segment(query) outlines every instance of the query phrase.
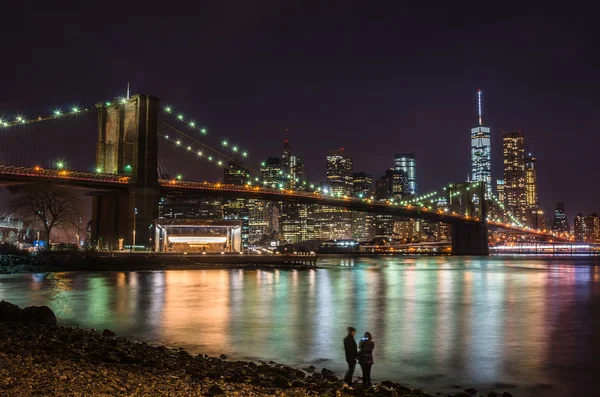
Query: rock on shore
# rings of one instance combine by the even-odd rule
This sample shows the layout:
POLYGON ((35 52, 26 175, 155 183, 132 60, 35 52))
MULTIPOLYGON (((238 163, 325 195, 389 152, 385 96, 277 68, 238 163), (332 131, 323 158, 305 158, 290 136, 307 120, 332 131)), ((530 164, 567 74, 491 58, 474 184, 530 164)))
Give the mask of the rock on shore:
POLYGON ((57 325, 57 320, 55 314, 48 306, 33 306, 22 309, 16 305, 2 300, 0 303, 0 322, 27 322, 50 325, 57 325))

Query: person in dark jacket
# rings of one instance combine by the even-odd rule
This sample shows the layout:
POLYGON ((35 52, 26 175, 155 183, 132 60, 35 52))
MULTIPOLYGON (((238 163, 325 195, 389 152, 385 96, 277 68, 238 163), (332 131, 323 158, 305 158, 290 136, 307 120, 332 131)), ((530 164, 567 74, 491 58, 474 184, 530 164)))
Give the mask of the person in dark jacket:
POLYGON ((356 328, 349 326, 351 327, 347 327, 348 334, 344 339, 344 347, 346 360, 348 364, 348 370, 344 378, 344 382, 350 387, 352 387, 352 378, 354 370, 356 365, 358 354, 357 345, 354 336, 356 332, 356 328))
POLYGON ((374 362, 373 357, 374 343, 372 339, 372 335, 368 332, 365 332, 364 337, 360 340, 359 345, 358 361, 361 367, 362 372, 363 384, 364 389, 371 387, 371 368, 374 362))

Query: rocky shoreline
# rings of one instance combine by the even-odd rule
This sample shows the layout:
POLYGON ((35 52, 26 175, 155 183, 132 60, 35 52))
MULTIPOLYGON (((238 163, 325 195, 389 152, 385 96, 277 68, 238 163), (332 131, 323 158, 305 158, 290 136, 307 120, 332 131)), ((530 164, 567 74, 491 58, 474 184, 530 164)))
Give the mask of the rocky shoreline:
MULTIPOLYGON (((118 396, 270 396, 285 397, 354 395, 359 396, 381 396, 434 397, 422 391, 410 389, 400 384, 388 381, 381 382, 364 392, 357 383, 355 390, 343 388, 343 382, 331 371, 311 366, 302 370, 271 362, 229 361, 226 356, 212 357, 202 354, 192 355, 182 348, 170 348, 131 341, 117 336, 109 330, 97 331, 56 325, 56 319, 46 314, 44 309, 22 309, 3 301, 0 306, 0 396, 30 396, 34 395, 55 396, 118 396), (17 317, 26 312, 39 312, 40 316, 17 317)), ((479 396, 474 389, 467 389, 453 397, 479 396)), ((493 397, 501 395, 492 391, 489 396, 493 397)), ((506 392, 503 397, 512 397, 506 392)))

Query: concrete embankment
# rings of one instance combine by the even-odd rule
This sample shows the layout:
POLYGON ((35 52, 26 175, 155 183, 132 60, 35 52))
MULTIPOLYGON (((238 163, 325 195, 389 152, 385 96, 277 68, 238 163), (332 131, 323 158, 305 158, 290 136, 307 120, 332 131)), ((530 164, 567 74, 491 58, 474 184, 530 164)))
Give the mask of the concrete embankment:
POLYGON ((0 255, 0 274, 28 273, 87 270, 92 271, 130 271, 153 270, 182 270, 223 268, 227 269, 278 268, 294 268, 299 269, 315 267, 318 259, 316 255, 271 255, 209 254, 205 255, 199 254, 186 255, 182 254, 130 253, 98 253, 76 252, 48 252, 40 254, 10 254, 0 255))

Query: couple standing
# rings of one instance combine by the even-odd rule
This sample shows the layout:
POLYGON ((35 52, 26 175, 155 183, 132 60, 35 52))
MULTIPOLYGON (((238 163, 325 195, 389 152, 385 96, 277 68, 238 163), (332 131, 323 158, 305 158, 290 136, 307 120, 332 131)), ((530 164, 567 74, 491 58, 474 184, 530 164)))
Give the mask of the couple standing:
POLYGON ((374 363, 373 358, 374 343, 371 335, 369 332, 365 332, 364 336, 357 345, 354 337, 357 330, 353 327, 347 327, 348 334, 344 340, 344 345, 346 360, 348 364, 348 370, 343 381, 350 387, 353 385, 352 380, 353 373, 356 365, 357 360, 361 367, 363 380, 363 386, 365 390, 371 386, 371 367, 374 363))

